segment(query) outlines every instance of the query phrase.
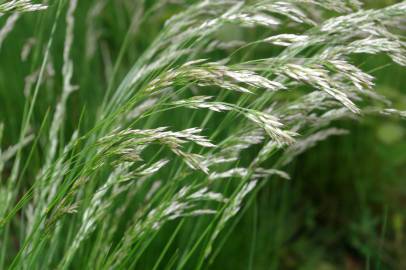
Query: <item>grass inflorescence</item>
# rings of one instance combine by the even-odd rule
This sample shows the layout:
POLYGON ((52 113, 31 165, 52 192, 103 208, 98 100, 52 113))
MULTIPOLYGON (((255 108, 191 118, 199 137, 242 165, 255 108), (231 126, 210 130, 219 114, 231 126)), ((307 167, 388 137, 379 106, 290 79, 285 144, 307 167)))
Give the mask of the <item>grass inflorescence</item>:
POLYGON ((374 75, 363 69, 359 59, 385 55, 396 65, 406 66, 406 47, 401 35, 406 9, 405 1, 377 9, 364 9, 360 1, 269 0, 135 1, 42 1, 14 0, 1 3, 0 53, 7 54, 1 61, 1 80, 6 80, 18 65, 14 64, 7 68, 7 61, 20 63, 24 68, 14 74, 16 81, 0 83, 2 90, 0 137, 0 269, 193 269, 210 268, 228 235, 233 220, 270 180, 281 181, 291 179, 286 167, 298 156, 330 136, 345 135, 348 131, 335 125, 340 119, 358 119, 371 115, 405 118, 405 112, 392 106, 391 100, 375 90, 374 75), (11 35, 22 27, 21 20, 30 26, 29 33, 17 40, 11 35), (14 49, 9 39, 19 45, 14 49))

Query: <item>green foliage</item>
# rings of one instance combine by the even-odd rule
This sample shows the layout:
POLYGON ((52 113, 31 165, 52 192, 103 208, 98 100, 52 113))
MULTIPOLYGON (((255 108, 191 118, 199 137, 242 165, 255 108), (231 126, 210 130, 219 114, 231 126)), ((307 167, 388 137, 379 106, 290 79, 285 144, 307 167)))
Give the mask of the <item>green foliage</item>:
POLYGON ((357 0, 338 1, 285 0, 126 1, 93 0, 43 1, 14 0, 0 3, 0 231, 0 269, 357 269, 403 269, 406 265, 402 255, 406 249, 404 239, 406 214, 403 210, 406 153, 405 136, 406 100, 401 88, 406 81, 403 77, 406 55, 402 24, 406 11, 406 2, 378 1, 363 4, 357 0))

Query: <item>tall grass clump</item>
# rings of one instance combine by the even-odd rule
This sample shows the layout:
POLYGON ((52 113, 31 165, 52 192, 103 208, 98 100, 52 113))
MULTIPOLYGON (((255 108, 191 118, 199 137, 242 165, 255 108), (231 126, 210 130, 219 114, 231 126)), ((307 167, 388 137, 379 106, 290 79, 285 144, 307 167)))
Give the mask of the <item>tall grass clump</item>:
POLYGON ((385 55, 396 65, 406 66, 406 57, 402 29, 406 13, 406 1, 376 9, 364 9, 360 1, 273 0, 133 1, 32 1, 14 0, 0 3, 1 23, 0 37, 1 71, 2 89, 0 137, 2 149, 0 159, 0 269, 209 269, 223 245, 230 225, 238 214, 270 180, 290 179, 286 167, 298 155, 331 136, 348 134, 346 130, 334 126, 341 119, 358 119, 370 114, 406 118, 405 112, 392 107, 389 99, 375 91, 374 77, 362 68, 361 59, 385 55), (13 46, 13 32, 28 27, 19 46, 13 46), (113 27, 111 33, 103 32, 103 27, 113 27), (21 64, 23 71, 14 71, 21 64))

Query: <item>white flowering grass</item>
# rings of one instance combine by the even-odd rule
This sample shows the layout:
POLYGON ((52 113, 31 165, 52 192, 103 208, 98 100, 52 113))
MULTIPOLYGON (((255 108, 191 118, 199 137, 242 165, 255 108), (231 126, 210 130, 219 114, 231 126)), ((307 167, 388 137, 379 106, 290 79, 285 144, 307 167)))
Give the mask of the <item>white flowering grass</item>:
MULTIPOLYGON (((364 10, 360 1, 265 0, 257 1, 228 0, 224 1, 156 1, 149 5, 117 1, 131 10, 130 23, 123 21, 128 28, 119 53, 112 51, 102 37, 103 29, 98 19, 101 13, 109 14, 111 6, 104 1, 84 3, 74 0, 37 3, 13 0, 0 4, 0 13, 9 17, 0 30, 0 48, 13 45, 3 41, 20 27, 15 21, 29 11, 36 17, 44 13, 53 18, 50 25, 44 25, 46 39, 34 33, 18 55, 25 61, 31 61, 36 71, 19 79, 26 82, 25 89, 14 89, 25 93, 26 103, 19 130, 20 139, 0 152, 0 269, 110 269, 155 268, 198 269, 209 266, 216 254, 216 245, 230 222, 240 211, 247 199, 271 179, 291 179, 284 169, 297 156, 330 136, 348 134, 345 130, 332 127, 335 120, 362 117, 369 113, 405 117, 405 112, 391 107, 389 100, 374 91, 374 77, 359 66, 352 56, 358 54, 367 55, 386 54, 398 65, 405 65, 405 45, 398 29, 406 13, 406 1, 377 10, 364 10), (165 21, 153 40, 134 57, 129 67, 123 56, 127 51, 132 54, 131 42, 147 35, 149 20, 173 5, 178 12, 165 21), (267 35, 243 40, 219 40, 220 32, 231 26, 248 35, 253 30, 263 31, 267 35), (177 226, 167 244, 157 247, 153 242, 173 224, 177 226), (48 112, 37 111, 47 100, 44 93, 57 90, 59 96, 53 99, 48 112), (151 266, 142 267, 143 257, 153 247, 159 256, 151 266), (98 75, 92 69, 94 60, 102 69, 104 83, 88 79, 98 75), (258 57, 255 48, 259 44, 277 53, 265 57, 258 57), (78 12, 89 15, 86 24, 92 27, 81 33, 78 12), (182 230, 187 234, 171 254, 177 234, 182 230), (36 63, 30 51, 34 50, 40 61, 36 63), (97 88, 102 88, 104 97, 99 98, 97 88), (85 51, 74 48, 85 44, 85 51), (95 101, 95 107, 84 108, 95 101)), ((4 137, 7 124, 0 126, 0 138, 4 137)))

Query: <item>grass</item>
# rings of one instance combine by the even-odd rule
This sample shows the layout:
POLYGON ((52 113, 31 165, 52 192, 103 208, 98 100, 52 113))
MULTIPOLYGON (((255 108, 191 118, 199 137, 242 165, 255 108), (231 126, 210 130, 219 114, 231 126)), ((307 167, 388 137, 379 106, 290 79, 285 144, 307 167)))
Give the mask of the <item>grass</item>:
POLYGON ((402 20, 406 12, 406 2, 361 3, 357 1, 193 1, 49 1, 45 3, 17 0, 0 3, 0 124, 0 269, 377 269, 401 269, 406 265, 401 254, 405 251, 403 222, 406 216, 402 208, 404 169, 404 96, 401 91, 403 69, 406 64, 402 20))

